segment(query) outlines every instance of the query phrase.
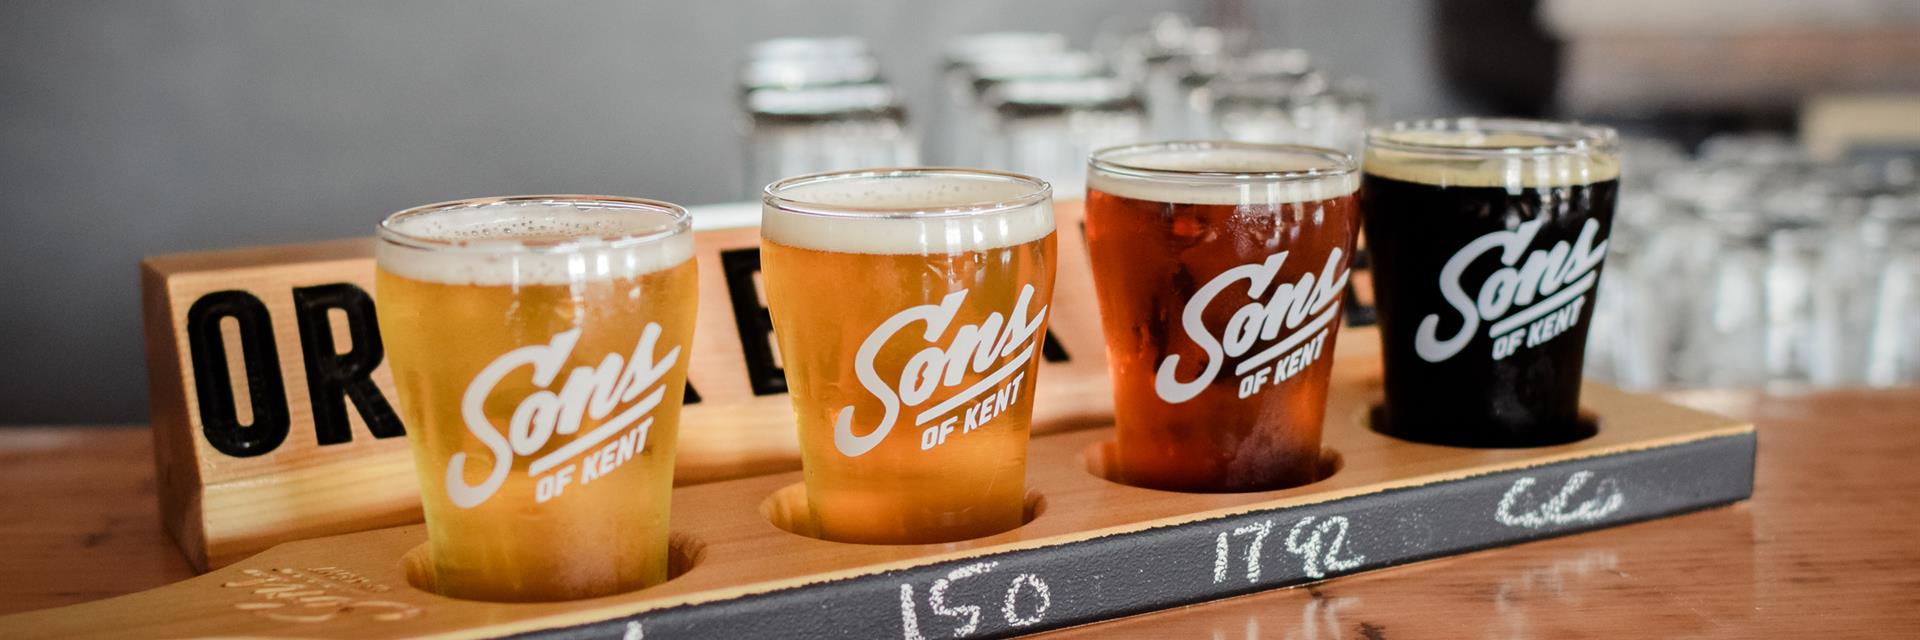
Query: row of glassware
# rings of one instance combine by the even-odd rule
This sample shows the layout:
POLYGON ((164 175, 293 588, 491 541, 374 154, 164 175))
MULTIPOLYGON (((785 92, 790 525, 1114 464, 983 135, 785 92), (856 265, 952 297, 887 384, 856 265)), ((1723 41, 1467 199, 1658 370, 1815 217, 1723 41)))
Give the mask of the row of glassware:
POLYGON ((1902 385, 1920 382, 1920 190, 1913 158, 1894 155, 1838 161, 1815 161, 1795 142, 1774 136, 1720 136, 1706 140, 1694 155, 1668 144, 1640 141, 1625 145, 1622 192, 1588 347, 1587 375, 1633 389, 1724 387, 1810 388, 1902 385))
MULTIPOLYGON (((1815 162, 1794 142, 1771 137, 1719 136, 1703 142, 1696 157, 1669 143, 1628 139, 1618 222, 1589 344, 1588 375, 1628 388, 1892 386, 1920 382, 1920 195, 1912 158, 1815 162)), ((786 38, 757 43, 748 52, 738 86, 746 133, 745 197, 781 176, 857 167, 926 164, 988 167, 1043 177, 1064 194, 1084 189, 1084 158, 1095 149, 1141 141, 1200 138, 1317 145, 1358 154, 1361 134, 1377 114, 1372 94, 1358 80, 1331 81, 1302 50, 1249 48, 1242 37, 1165 14, 1144 30, 1103 35, 1089 50, 1075 50, 1062 33, 1002 32, 961 37, 944 47, 939 98, 929 123, 910 128, 907 108, 866 41, 856 38, 786 38)))
POLYGON ((854 167, 927 164, 994 168, 1042 177, 1067 194, 1083 188, 1085 158, 1095 149, 1149 140, 1228 139, 1251 142, 1312 144, 1357 153, 1360 136, 1374 108, 1371 94, 1357 81, 1330 82, 1302 49, 1255 49, 1233 32, 1194 26, 1176 14, 1157 16, 1144 30, 1109 33, 1087 50, 1073 48, 1066 35, 1048 32, 994 32, 957 38, 944 47, 940 73, 940 94, 929 117, 909 118, 907 105, 866 41, 858 38, 786 38, 759 42, 749 49, 739 77, 738 95, 745 118, 746 160, 743 195, 754 196, 763 185, 783 176, 854 167))

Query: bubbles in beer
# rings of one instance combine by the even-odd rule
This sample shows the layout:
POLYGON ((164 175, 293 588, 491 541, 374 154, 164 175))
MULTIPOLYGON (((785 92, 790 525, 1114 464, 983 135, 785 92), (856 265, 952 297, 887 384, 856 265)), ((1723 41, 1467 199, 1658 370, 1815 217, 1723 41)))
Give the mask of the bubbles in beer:
POLYGON ((569 283, 585 278, 632 277, 670 268, 686 261, 692 255, 691 237, 685 233, 648 241, 654 236, 668 234, 681 224, 681 217, 664 209, 615 201, 554 201, 496 202, 457 205, 396 216, 385 225, 385 240, 375 248, 384 269, 409 278, 453 284, 504 285, 569 283))

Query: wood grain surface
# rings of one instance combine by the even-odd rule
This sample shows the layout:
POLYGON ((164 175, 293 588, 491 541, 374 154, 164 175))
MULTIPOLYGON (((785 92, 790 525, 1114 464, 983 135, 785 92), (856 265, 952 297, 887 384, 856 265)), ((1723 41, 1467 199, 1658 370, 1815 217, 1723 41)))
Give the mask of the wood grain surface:
POLYGON ((1775 396, 1730 392, 1673 393, 1669 399, 1757 423, 1761 435, 1753 500, 1731 507, 1379 571, 1302 588, 1280 590, 1057 632, 1058 638, 1211 638, 1216 640, 1322 638, 1397 639, 1401 638, 1754 637, 1910 637, 1920 630, 1920 407, 1920 389, 1775 396))
MULTIPOLYGON (((420 522, 421 517, 412 456, 404 437, 373 437, 357 404, 345 406, 347 441, 322 444, 309 391, 307 357, 296 298, 299 288, 329 286, 371 293, 374 275, 373 239, 346 240, 157 256, 142 261, 143 295, 155 456, 162 471, 159 483, 162 515, 194 565, 204 570, 224 566, 281 542, 420 522), (261 371, 280 376, 279 392, 262 391, 262 401, 280 400, 288 428, 284 439, 244 458, 216 448, 207 437, 209 417, 232 413, 214 424, 255 423, 239 322, 217 320, 232 396, 217 409, 201 408, 190 327, 191 308, 215 296, 243 295, 257 302, 269 326, 252 339, 257 348, 270 346, 275 362, 255 363, 261 371)), ((748 227, 697 231, 693 258, 699 269, 698 326, 689 350, 688 380, 701 399, 682 408, 675 482, 695 484, 799 469, 799 448, 790 399, 782 389, 756 389, 747 345, 771 340, 770 328, 754 323, 764 296, 757 288, 759 229, 748 227)), ((1032 426, 1037 435, 1102 424, 1110 413, 1110 385, 1090 266, 1079 224, 1083 208, 1070 201, 1057 204, 1058 274, 1048 317, 1050 342, 1065 358, 1044 357, 1038 368, 1047 383, 1035 388, 1032 426)), ((353 350, 347 315, 337 308, 327 321, 335 353, 353 350)), ((397 402, 388 365, 380 364, 367 376, 387 402, 397 402)), ((1376 343, 1366 329, 1349 329, 1347 344, 1376 343)), ((778 360, 764 352, 753 360, 771 365, 778 360)))
MULTIPOLYGON (((1763 438, 1755 498, 1749 504, 1339 579, 1315 587, 1277 591, 1059 632, 1103 637, 1340 638, 1499 636, 1521 637, 1640 636, 1871 635, 1920 628, 1920 509, 1911 502, 1920 489, 1913 462, 1920 453, 1920 389, 1791 396, 1715 393, 1685 394, 1678 400, 1759 423, 1763 438)), ((0 567, 0 613, 33 610, 142 590, 188 577, 191 571, 158 527, 147 430, 138 428, 0 429, 0 541, 11 553, 0 567)))

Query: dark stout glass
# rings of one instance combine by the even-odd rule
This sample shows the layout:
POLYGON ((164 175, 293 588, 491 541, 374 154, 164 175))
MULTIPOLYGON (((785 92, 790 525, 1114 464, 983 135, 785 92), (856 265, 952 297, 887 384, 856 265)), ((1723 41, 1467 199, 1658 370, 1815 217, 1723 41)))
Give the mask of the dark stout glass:
POLYGON ((1317 479, 1323 418, 1344 289, 1359 223, 1352 198, 1357 179, 1350 157, 1319 148, 1218 143, 1166 143, 1106 149, 1093 155, 1084 224, 1106 338, 1115 398, 1115 478, 1128 484, 1181 491, 1252 491, 1302 485, 1317 479))
POLYGON ((1515 447, 1560 444, 1590 436, 1594 427, 1579 418, 1579 396, 1585 343, 1615 205, 1618 169, 1611 129, 1523 121, 1462 119, 1454 121, 1403 123, 1369 132, 1360 198, 1373 266, 1373 283, 1383 349, 1386 403, 1374 416, 1376 429, 1408 440, 1471 447, 1515 447))

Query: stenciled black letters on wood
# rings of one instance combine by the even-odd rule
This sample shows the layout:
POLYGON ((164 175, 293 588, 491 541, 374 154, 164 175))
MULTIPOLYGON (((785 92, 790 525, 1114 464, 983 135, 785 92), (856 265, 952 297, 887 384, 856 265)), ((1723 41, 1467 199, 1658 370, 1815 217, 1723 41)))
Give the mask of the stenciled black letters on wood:
POLYGON ((189 308, 186 325, 194 383, 203 435, 216 450, 233 457, 253 457, 272 451, 286 439, 290 420, 269 311, 258 298, 245 291, 229 290, 204 294, 189 308), (229 317, 237 322, 253 420, 251 425, 240 425, 220 322, 229 317))
POLYGON ((1069 361, 1070 357, 1062 345, 1060 345, 1050 328, 1045 333, 1042 348, 1043 359, 1047 362, 1056 363, 1069 361))
POLYGON ((371 433, 379 439, 406 435, 401 420, 370 376, 383 360, 384 350, 378 330, 374 302, 365 290, 349 282, 316 286, 293 288, 293 295, 316 437, 319 446, 351 442, 352 436, 345 405, 350 398, 371 433), (351 351, 338 353, 328 312, 336 308, 344 313, 351 342, 351 351))
POLYGON ((726 250, 720 253, 720 257, 736 326, 740 337, 751 390, 755 396, 780 395, 788 391, 783 369, 776 362, 772 344, 773 327, 768 309, 761 304, 754 277, 761 268, 761 257, 759 247, 726 250))

